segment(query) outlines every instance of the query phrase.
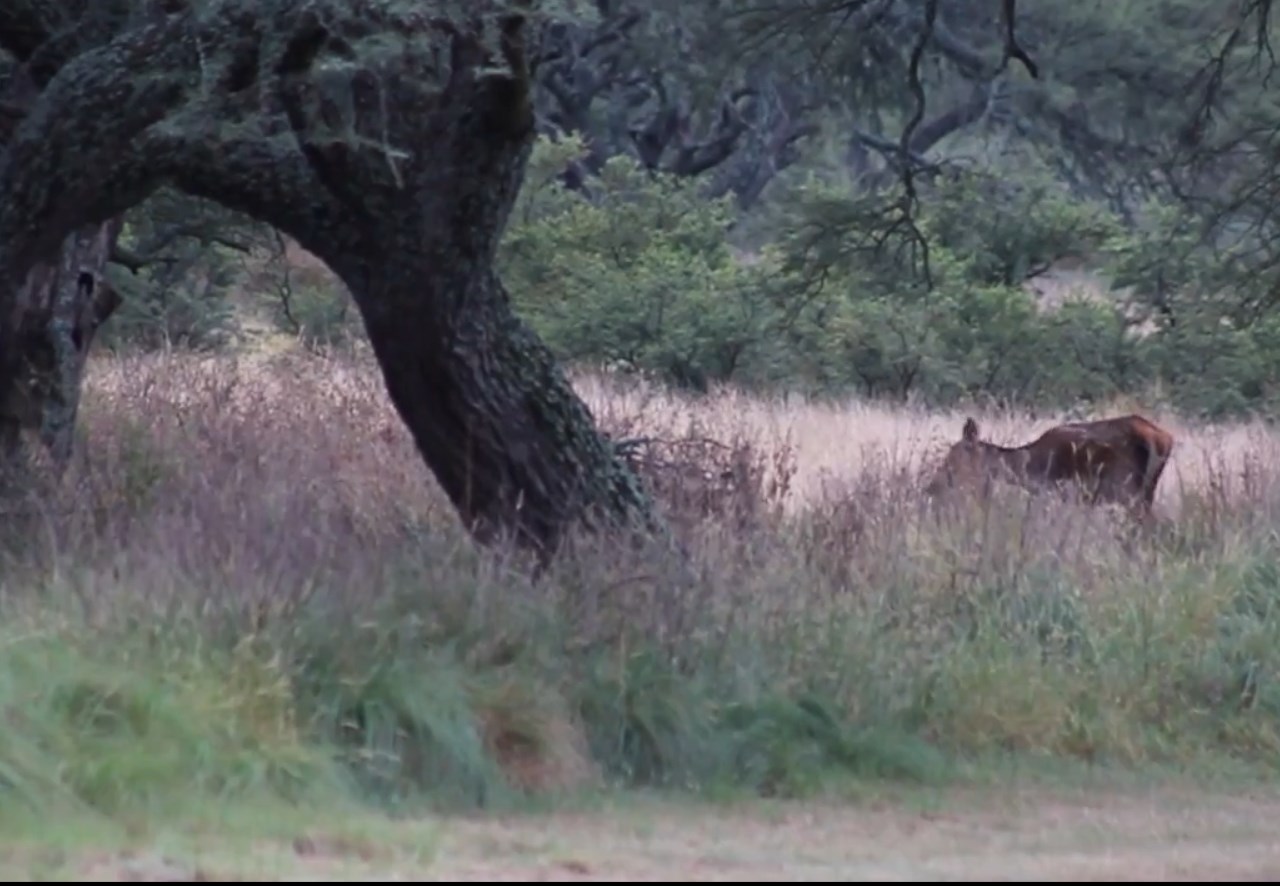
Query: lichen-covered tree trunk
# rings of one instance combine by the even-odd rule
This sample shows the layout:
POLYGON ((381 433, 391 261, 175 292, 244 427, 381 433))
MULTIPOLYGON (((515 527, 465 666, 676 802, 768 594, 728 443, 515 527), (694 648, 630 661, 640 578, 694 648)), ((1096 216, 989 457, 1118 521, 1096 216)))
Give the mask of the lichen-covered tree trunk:
POLYGON ((510 310, 506 291, 490 268, 464 269, 403 259, 383 267, 357 297, 393 403, 408 426, 424 458, 470 529, 482 540, 514 532, 517 542, 548 555, 567 527, 582 519, 591 524, 619 517, 646 516, 648 503, 634 476, 620 464, 595 429, 591 416, 542 342, 510 310), (459 304, 457 312, 440 310, 446 304, 459 304))
POLYGON ((55 259, 32 266, 21 286, 0 300, 8 308, 0 319, 0 457, 12 468, 23 454, 23 432, 36 435, 60 468, 70 457, 87 357, 98 329, 120 303, 116 291, 106 283, 103 273, 122 224, 117 219, 106 223, 83 226, 67 237, 55 259))
MULTIPOLYGON (((51 240, 40 254, 24 249, 13 235, 0 234, 0 254, 8 247, 21 261, 0 262, 0 473, 23 469, 24 437, 34 435, 47 448, 57 468, 63 466, 71 455, 86 359, 98 328, 118 306, 118 294, 105 282, 104 271, 123 222, 117 214, 104 213, 97 216, 65 216, 65 223, 42 232, 51 240)), ((7 3, 0 30, 0 174, 12 178, 35 172, 10 162, 15 147, 22 148, 22 124, 39 111, 40 92, 58 53, 41 53, 53 9, 25 3, 7 3)), ((9 229, 28 233, 37 226, 32 219, 22 220, 34 204, 0 186, 0 219, 9 219, 9 229)), ((26 186, 57 194, 61 181, 28 179, 26 186)), ((26 145, 56 165, 57 156, 46 151, 53 146, 35 141, 26 145)), ((102 177, 105 166, 86 172, 102 177)))
MULTIPOLYGON (((655 525, 649 501, 596 427, 545 346, 514 316, 493 268, 496 247, 523 176, 534 127, 525 31, 539 11, 536 0, 470 0, 465 4, 387 0, 220 0, 211 4, 163 4, 152 15, 100 17, 79 44, 62 40, 62 25, 44 35, 49 54, 37 70, 26 38, 8 42, 15 57, 31 54, 29 80, 38 90, 0 157, 0 315, 12 305, 3 281, 26 280, 35 262, 48 261, 68 234, 84 225, 117 216, 166 183, 248 214, 289 234, 343 277, 361 311, 391 398, 468 528, 484 541, 505 535, 547 557, 574 525, 655 525), (66 67, 50 73, 48 60, 62 54, 66 67)), ((53 421, 40 424, 54 432, 75 416, 63 402, 53 421)), ((53 15, 25 20, 24 35, 56 20, 53 15)), ((23 0, 28 9, 62 8, 60 0, 23 0)), ((17 32, 0 30, 0 48, 17 32)))
MULTIPOLYGON (((503 36, 495 54, 470 38, 453 38, 453 74, 429 108, 420 106, 420 92, 392 76, 381 83, 415 133, 397 144, 431 144, 389 175, 387 156, 361 156, 329 137, 323 105, 305 114, 302 103, 286 100, 287 115, 314 174, 342 208, 343 237, 313 214, 285 216, 276 222, 343 277, 361 313, 391 399, 412 434, 423 457, 470 530, 482 542, 507 537, 547 558, 572 527, 633 526, 658 527, 649 501, 637 479, 599 435, 589 412, 542 341, 512 311, 507 293, 494 270, 495 253, 524 174, 535 127, 529 77, 523 54, 522 15, 503 15, 494 22, 503 36), (506 74, 494 74, 493 63, 504 63, 506 74)), ((324 51, 323 44, 297 40, 287 63, 307 70, 324 51)), ((226 188, 180 176, 186 190, 228 202, 226 188)), ((258 204, 241 207, 269 221, 276 208, 251 195, 258 204)), ((296 83, 286 71, 285 95, 291 95, 296 83)))

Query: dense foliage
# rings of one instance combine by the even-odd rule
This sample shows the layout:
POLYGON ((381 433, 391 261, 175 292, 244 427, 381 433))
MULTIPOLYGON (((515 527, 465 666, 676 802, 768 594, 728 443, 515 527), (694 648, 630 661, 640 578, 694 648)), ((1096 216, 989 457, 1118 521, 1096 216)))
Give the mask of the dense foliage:
MULTIPOLYGON (((1272 203, 1280 106, 1268 88, 1269 6, 1246 0, 1228 9, 1200 2, 1024 4, 1017 19, 1019 47, 1037 62, 1038 76, 1000 54, 1004 33, 976 3, 897 0, 890 3, 789 3, 742 15, 722 5, 598 3, 590 16, 567 6, 543 35, 539 140, 499 260, 518 309, 563 359, 642 371, 695 391, 716 383, 951 404, 973 399, 1056 408, 1084 407, 1122 393, 1211 418, 1270 411, 1280 381, 1279 250, 1272 203), (860 15, 861 31, 838 18, 860 15)), ((127 282, 127 306, 113 323, 115 340, 212 344, 226 339, 248 307, 267 308, 270 322, 310 343, 335 344, 359 335, 342 286, 291 266, 281 245, 218 217, 199 228, 175 211, 171 196, 134 213, 124 239, 151 257, 127 282)))

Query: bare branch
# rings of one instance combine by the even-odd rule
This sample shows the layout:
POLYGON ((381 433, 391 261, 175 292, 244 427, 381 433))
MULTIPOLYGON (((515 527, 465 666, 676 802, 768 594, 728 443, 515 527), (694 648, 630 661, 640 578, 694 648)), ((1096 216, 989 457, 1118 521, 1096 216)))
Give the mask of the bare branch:
MULTIPOLYGON (((925 114, 926 98, 920 75, 920 63, 933 32, 937 17, 939 0, 926 0, 925 27, 918 38, 910 56, 908 69, 909 87, 916 100, 916 106, 912 115, 902 132, 899 142, 899 154, 905 158, 910 156, 912 139, 925 114)), ((927 240, 915 225, 914 214, 918 206, 918 198, 915 186, 913 162, 903 162, 901 172, 901 180, 904 192, 901 204, 902 223, 906 226, 911 238, 916 241, 920 250, 923 275, 927 286, 932 287, 932 281, 927 240)))

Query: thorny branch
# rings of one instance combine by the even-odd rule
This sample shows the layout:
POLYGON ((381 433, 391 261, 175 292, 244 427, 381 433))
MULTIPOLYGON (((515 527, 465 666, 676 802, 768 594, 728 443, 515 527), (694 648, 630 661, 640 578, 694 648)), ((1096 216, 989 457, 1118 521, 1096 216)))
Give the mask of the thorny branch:
POLYGON ((1016 0, 1003 0, 1003 7, 1002 11, 1005 28, 1005 42, 1002 60, 998 73, 1003 73, 1011 60, 1015 59, 1021 62, 1032 77, 1039 79, 1039 70, 1036 64, 1019 44, 1016 35, 1016 0))
MULTIPOLYGON (((1163 170, 1170 193, 1186 207, 1193 209, 1199 234, 1179 249, 1183 252, 1207 247, 1222 269, 1238 262, 1251 264, 1246 277, 1264 289, 1260 301, 1268 305, 1276 298, 1280 283, 1274 274, 1280 267, 1280 224, 1275 211, 1280 194, 1280 170, 1274 158, 1280 157, 1280 126, 1274 119, 1245 117, 1245 123, 1215 133, 1217 118, 1225 117, 1225 109, 1244 98, 1237 87, 1246 73, 1256 76, 1265 91, 1278 67, 1272 43, 1272 0, 1239 0, 1218 35, 1219 47, 1183 86, 1194 98, 1175 148, 1165 160, 1163 170), (1232 228, 1230 254, 1223 254, 1220 234, 1232 228)), ((1166 243, 1172 247, 1176 234, 1170 230, 1166 243)))
MULTIPOLYGON (((926 96, 920 74, 920 66, 926 47, 937 37, 939 0, 926 0, 921 29, 910 54, 908 66, 908 87, 915 100, 915 108, 900 136, 897 151, 901 159, 899 175, 903 191, 900 203, 899 216, 893 227, 906 227, 909 244, 913 242, 919 251, 922 275, 927 288, 933 288, 928 241, 914 220, 919 204, 915 180, 916 171, 928 168, 928 164, 915 147, 915 136, 925 116, 926 96)), ((998 77, 1006 70, 1011 60, 1019 60, 1034 79, 1039 77, 1039 68, 1018 42, 1016 32, 1016 0, 1003 0, 1002 10, 1005 33, 1003 53, 999 67, 993 76, 998 77)), ((960 52, 958 41, 948 36, 944 40, 954 57, 960 52)))
POLYGON ((748 43, 758 44, 796 34, 811 35, 814 45, 824 49, 834 33, 881 28, 903 30, 913 35, 906 71, 907 86, 914 103, 908 121, 896 139, 870 132, 854 131, 853 138, 881 155, 897 176, 902 192, 897 200, 880 212, 882 226, 874 238, 877 249, 893 240, 916 254, 926 287, 933 285, 927 239, 916 223, 919 204, 916 181, 921 174, 939 169, 924 154, 940 138, 980 116, 987 106, 992 84, 1004 75, 1013 60, 1020 62, 1034 80, 1040 77, 1039 67, 1018 40, 1016 0, 1001 0, 1002 54, 997 65, 940 21, 940 0, 928 0, 914 4, 900 4, 892 0, 817 0, 801 4, 760 4, 732 15, 747 15, 748 43), (975 95, 966 103, 926 121, 927 97, 920 70, 930 47, 975 83, 975 95), (823 34, 811 33, 815 22, 822 22, 823 34))
MULTIPOLYGON (((926 108, 926 97, 919 70, 922 57, 934 30, 940 0, 927 0, 924 19, 925 25, 913 48, 908 67, 909 87, 916 101, 914 112, 901 133, 899 151, 904 158, 909 157, 912 137, 923 119, 926 108)), ((915 242, 920 249, 922 273, 927 288, 932 288, 932 280, 927 239, 916 224, 915 217, 919 202, 915 186, 915 172, 913 162, 904 161, 901 170, 901 179, 903 190, 900 207, 901 223, 907 227, 909 239, 915 242)), ((1007 0, 1007 5, 1012 6, 1013 0, 1007 0)))

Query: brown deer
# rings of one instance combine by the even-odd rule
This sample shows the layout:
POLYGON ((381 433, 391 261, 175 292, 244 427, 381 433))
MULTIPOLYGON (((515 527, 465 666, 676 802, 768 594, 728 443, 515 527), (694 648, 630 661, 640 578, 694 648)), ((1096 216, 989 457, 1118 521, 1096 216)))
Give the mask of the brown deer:
POLYGON ((1143 521, 1150 518, 1157 486, 1175 444, 1171 434, 1140 415, 1130 415, 1096 421, 1069 423, 1052 428, 1033 441, 1018 447, 1004 447, 980 440, 978 424, 971 417, 965 420, 960 441, 951 446, 942 464, 925 490, 930 497, 1000 476, 1033 490, 1073 483, 1079 486, 1089 504, 1116 503, 1132 509, 1143 521))

